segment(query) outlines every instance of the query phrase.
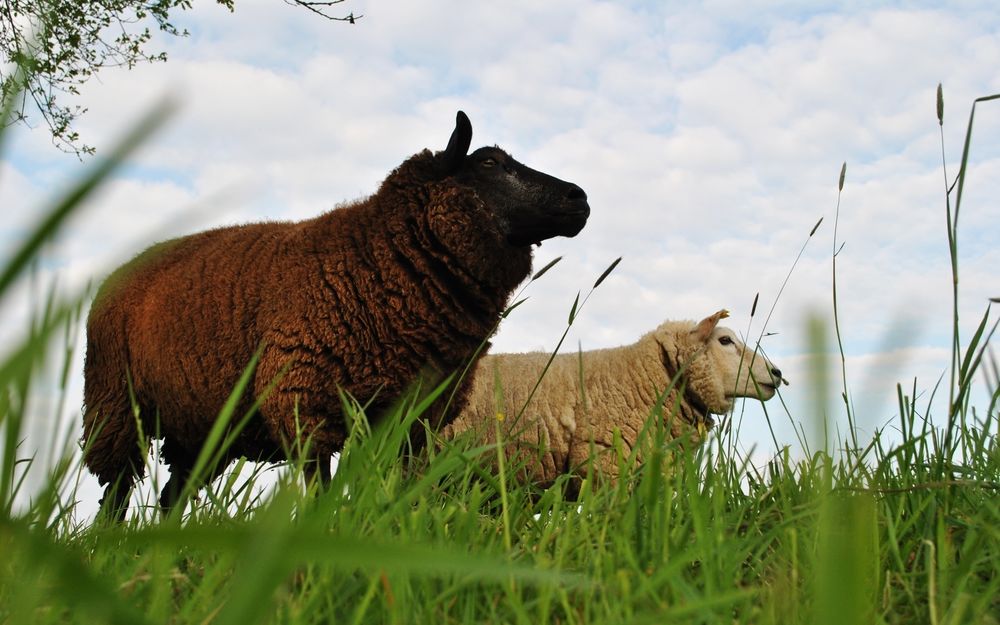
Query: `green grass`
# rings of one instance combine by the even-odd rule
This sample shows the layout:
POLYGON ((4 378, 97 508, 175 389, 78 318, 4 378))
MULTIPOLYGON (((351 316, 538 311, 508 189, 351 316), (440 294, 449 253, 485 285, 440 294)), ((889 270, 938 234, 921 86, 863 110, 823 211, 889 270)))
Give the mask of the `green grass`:
MULTIPOLYGON (((984 350, 994 327, 988 308, 975 335, 963 343, 954 324, 954 373, 943 390, 952 401, 934 428, 916 386, 898 387, 898 433, 859 441, 853 428, 843 439, 804 453, 782 448, 765 467, 752 466, 729 435, 717 429, 714 440, 693 452, 662 440, 662 428, 650 427, 655 451, 640 468, 623 459, 626 478, 616 486, 585 481, 579 502, 565 501, 558 487, 543 492, 509 479, 509 465, 498 476, 483 472, 478 461, 497 451, 460 442, 402 461, 408 426, 443 387, 404 400, 379 428, 370 429, 361 409, 330 489, 319 495, 303 487, 297 467, 281 467, 273 493, 263 498, 254 491, 260 471, 237 479, 238 466, 206 489, 184 514, 161 519, 148 508, 133 513, 124 527, 103 522, 79 525, 73 519, 77 466, 70 443, 51 466, 36 466, 19 445, 25 425, 27 399, 51 343, 70 349, 86 292, 63 299, 52 295, 21 342, 0 363, 0 624, 87 623, 481 623, 873 623, 1000 624, 1000 449, 997 436, 997 385, 988 406, 971 407, 969 388, 980 367, 997 371, 984 350), (25 506, 24 478, 29 470, 47 475, 25 506)), ((61 223, 162 117, 159 110, 126 139, 119 150, 58 201, 26 245, 0 273, 0 303, 61 223)), ((946 193, 950 247, 956 259, 961 184, 946 193)), ((813 322, 814 351, 826 353, 826 329, 813 322)), ((818 407, 826 406, 831 392, 818 380, 811 386, 818 407)), ((816 422, 816 415, 797 415, 800 422, 816 422)), ((966 146, 958 180, 963 179, 968 150, 966 146)), ((583 305, 573 302, 570 324, 583 305)))

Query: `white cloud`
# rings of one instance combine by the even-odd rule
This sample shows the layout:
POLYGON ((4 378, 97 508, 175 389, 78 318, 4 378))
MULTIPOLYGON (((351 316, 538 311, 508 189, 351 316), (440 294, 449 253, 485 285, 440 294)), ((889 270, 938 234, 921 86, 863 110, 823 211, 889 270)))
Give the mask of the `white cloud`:
POLYGON ((0 259, 6 260, 8 256, 7 251, 12 252, 22 239, 28 229, 33 225, 31 213, 26 210, 15 210, 19 204, 26 206, 28 202, 34 202, 41 192, 29 177, 6 162, 0 162, 0 206, 7 207, 4 212, 3 225, 0 229, 0 259))

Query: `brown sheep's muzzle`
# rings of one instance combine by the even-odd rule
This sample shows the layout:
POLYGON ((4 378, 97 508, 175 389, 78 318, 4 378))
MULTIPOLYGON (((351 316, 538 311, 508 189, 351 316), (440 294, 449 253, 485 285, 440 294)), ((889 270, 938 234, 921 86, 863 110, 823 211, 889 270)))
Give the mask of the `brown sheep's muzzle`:
POLYGON ((526 220, 522 214, 511 229, 508 240, 511 245, 519 247, 535 244, 540 245, 542 241, 559 236, 574 237, 585 227, 590 214, 590 208, 586 194, 580 187, 570 184, 570 188, 566 195, 546 206, 544 212, 536 213, 526 220))

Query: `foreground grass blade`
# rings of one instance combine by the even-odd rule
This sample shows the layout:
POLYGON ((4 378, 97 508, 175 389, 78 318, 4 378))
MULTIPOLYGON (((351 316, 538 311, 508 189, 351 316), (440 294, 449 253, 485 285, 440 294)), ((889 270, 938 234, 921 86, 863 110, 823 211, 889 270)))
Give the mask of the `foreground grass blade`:
POLYGON ((127 537, 125 542, 137 549, 158 543, 172 550, 189 549, 232 554, 237 558, 231 587, 232 592, 213 622, 217 625, 243 625, 263 621, 270 612, 275 590, 296 570, 307 565, 331 566, 345 574, 358 570, 387 573, 405 573, 424 576, 456 576, 469 581, 518 582, 526 584, 546 584, 574 587, 583 583, 580 576, 513 564, 500 558, 472 555, 460 548, 392 543, 366 537, 336 535, 318 524, 289 525, 288 518, 293 513, 295 498, 287 496, 280 497, 254 523, 233 527, 198 526, 183 529, 167 527, 139 531, 127 537))
POLYGON ((109 155, 53 203, 40 222, 16 251, 0 272, 0 301, 14 281, 26 268, 45 242, 49 240, 73 213, 79 209, 83 201, 117 169, 156 130, 161 126, 176 107, 171 100, 163 100, 142 117, 138 123, 114 146, 109 155))
MULTIPOLYGON (((50 537, 20 523, 0 520, 0 544, 12 540, 16 545, 16 550, 24 553, 22 559, 44 576, 48 577, 51 585, 50 605, 54 607, 64 606, 76 613, 84 612, 96 623, 116 623, 132 625, 151 623, 141 612, 121 599, 116 590, 106 579, 96 574, 88 567, 82 554, 65 545, 56 542, 50 537)), ((3 557, 11 558, 9 553, 3 557)))
POLYGON ((7 518, 11 516, 17 488, 14 477, 17 469, 17 446, 21 442, 31 378, 38 369, 46 354, 46 350, 53 336, 78 316, 80 308, 87 292, 75 296, 67 302, 51 305, 42 320, 33 324, 28 336, 7 355, 0 364, 0 424, 3 442, 0 470, 0 516, 7 518), (15 394, 12 389, 20 389, 15 394))

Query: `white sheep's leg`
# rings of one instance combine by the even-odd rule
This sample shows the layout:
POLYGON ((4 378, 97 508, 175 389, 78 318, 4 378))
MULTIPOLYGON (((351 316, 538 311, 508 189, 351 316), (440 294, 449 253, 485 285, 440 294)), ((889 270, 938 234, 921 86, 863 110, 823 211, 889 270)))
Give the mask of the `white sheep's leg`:
MULTIPOLYGON (((573 435, 569 453, 569 471, 583 479, 591 475, 594 481, 600 483, 605 481, 615 484, 619 478, 620 470, 619 462, 613 443, 613 432, 594 432, 585 428, 579 428, 573 435), (593 434, 592 438, 588 435, 593 434)), ((626 456, 630 451, 630 446, 623 442, 623 452, 626 456)))

